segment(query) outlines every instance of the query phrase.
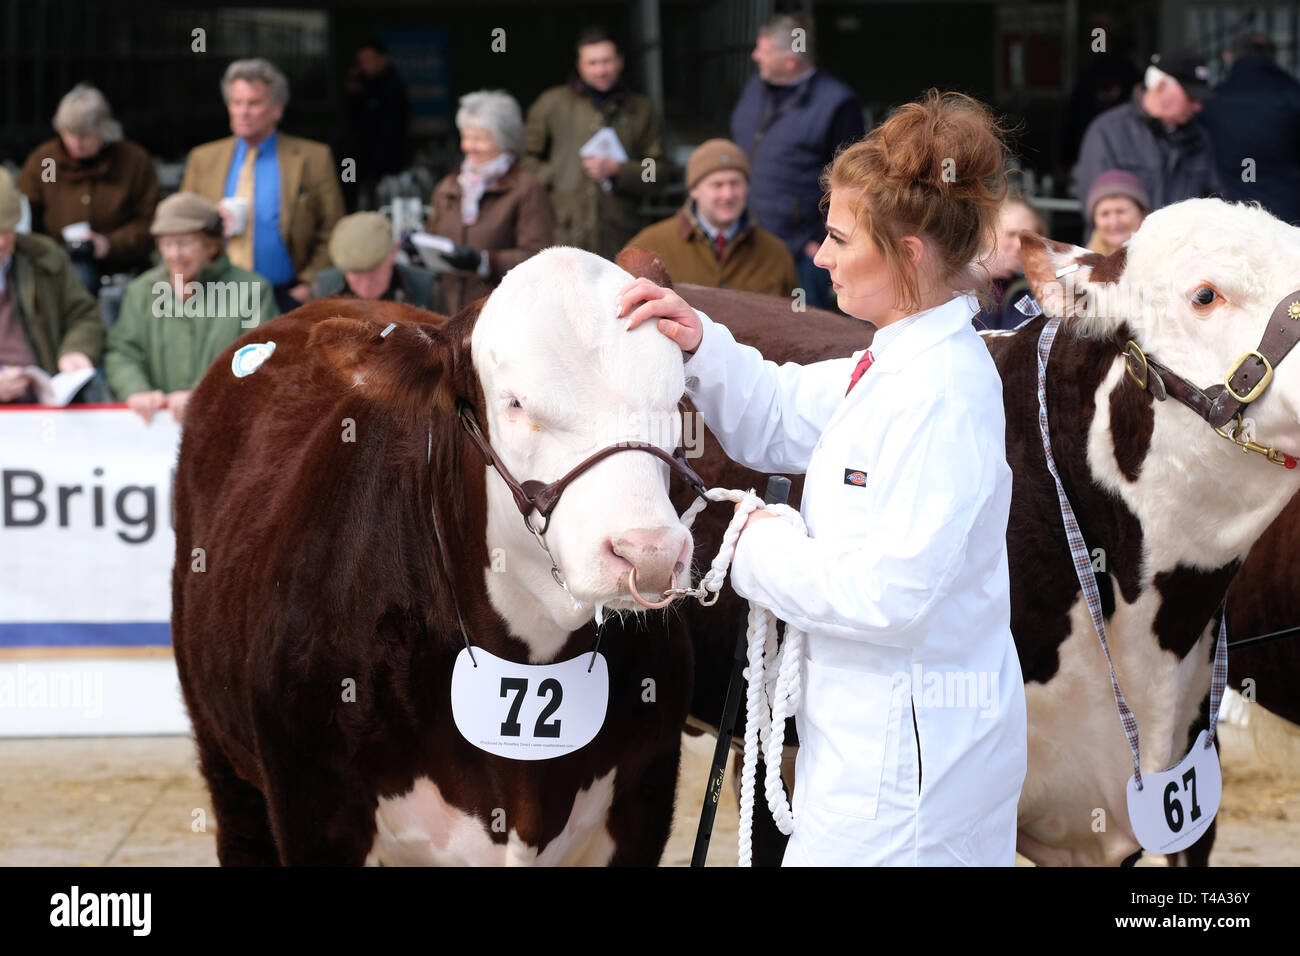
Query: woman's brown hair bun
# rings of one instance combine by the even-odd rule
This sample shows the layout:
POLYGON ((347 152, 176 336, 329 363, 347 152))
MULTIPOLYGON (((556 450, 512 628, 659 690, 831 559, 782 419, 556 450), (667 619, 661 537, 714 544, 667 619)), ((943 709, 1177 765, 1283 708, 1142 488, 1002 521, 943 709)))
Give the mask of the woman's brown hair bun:
POLYGON ((895 109, 886 121, 857 142, 840 150, 822 177, 824 209, 833 188, 852 193, 858 227, 864 228, 881 250, 893 274, 899 307, 914 312, 920 305, 919 277, 900 239, 911 234, 923 238, 936 257, 937 278, 957 289, 976 289, 988 281, 971 267, 983 248, 991 247, 999 205, 1007 191, 1005 129, 985 104, 964 94, 931 89, 920 99, 895 109))

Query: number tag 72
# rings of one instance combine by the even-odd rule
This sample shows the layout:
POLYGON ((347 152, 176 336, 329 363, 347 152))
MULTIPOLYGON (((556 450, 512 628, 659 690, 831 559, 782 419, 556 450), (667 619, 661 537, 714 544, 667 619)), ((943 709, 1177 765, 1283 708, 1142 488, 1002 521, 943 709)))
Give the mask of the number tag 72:
POLYGON ((471 657, 468 648, 459 652, 453 671, 451 689, 453 718, 463 738, 480 749, 512 759, 525 760, 551 759, 575 751, 590 742, 602 728, 607 711, 609 691, 607 662, 602 654, 585 653, 569 661, 544 665, 519 664, 497 657, 476 646, 471 657))

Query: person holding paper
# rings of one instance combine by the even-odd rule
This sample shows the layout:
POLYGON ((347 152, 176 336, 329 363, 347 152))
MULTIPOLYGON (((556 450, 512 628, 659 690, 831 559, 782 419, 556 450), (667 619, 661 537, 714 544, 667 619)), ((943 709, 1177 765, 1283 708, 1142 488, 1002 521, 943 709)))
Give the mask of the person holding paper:
POLYGON ((657 193, 664 174, 659 116, 649 98, 628 89, 622 83, 623 58, 615 41, 605 30, 595 27, 584 30, 577 40, 577 72, 568 83, 546 90, 529 109, 525 128, 526 168, 550 189, 556 217, 556 243, 580 247, 612 259, 635 233, 646 225, 638 211, 642 199, 657 193))
POLYGON ((35 401, 34 383, 27 369, 35 366, 49 375, 93 369, 104 349, 104 334, 96 303, 75 275, 69 257, 60 244, 42 235, 19 235, 14 230, 21 216, 19 193, 9 172, 0 166, 0 403, 25 403, 35 401))
POLYGON ((459 169, 443 178, 434 189, 426 226, 428 233, 451 240, 455 247, 438 253, 449 268, 439 278, 443 302, 450 315, 494 289, 505 272, 555 241, 555 223, 551 200, 544 186, 516 161, 523 151, 523 120, 518 102, 504 91, 479 91, 462 97, 456 118, 464 158, 459 169))

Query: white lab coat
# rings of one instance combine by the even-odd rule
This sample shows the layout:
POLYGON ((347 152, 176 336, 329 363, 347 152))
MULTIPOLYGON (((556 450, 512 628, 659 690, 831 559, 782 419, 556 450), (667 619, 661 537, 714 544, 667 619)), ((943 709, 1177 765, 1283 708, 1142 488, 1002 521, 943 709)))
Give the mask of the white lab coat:
POLYGON ((808 633, 797 727, 800 740, 793 798, 795 825, 783 865, 1014 865, 1018 801, 1028 759, 1023 678, 1010 629, 1006 534, 1012 479, 1005 457, 1005 428, 1000 376, 970 320, 978 305, 971 296, 957 296, 899 331, 847 398, 844 392, 860 354, 805 366, 769 362, 704 315, 703 342, 686 364, 688 392, 730 457, 761 472, 807 473, 801 508, 808 535, 777 519, 755 523, 741 536, 731 572, 734 589, 808 633))

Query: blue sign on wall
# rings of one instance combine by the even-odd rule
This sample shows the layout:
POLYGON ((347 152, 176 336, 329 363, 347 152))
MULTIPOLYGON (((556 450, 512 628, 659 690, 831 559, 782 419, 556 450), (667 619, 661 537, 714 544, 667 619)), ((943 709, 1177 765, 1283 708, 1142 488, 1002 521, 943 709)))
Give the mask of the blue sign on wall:
POLYGON ((452 106, 447 33, 443 28, 394 28, 378 30, 381 40, 387 48, 388 56, 406 85, 413 118, 449 118, 452 106))

